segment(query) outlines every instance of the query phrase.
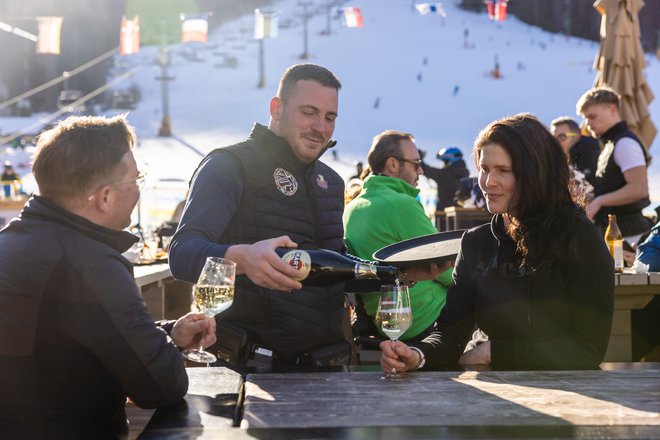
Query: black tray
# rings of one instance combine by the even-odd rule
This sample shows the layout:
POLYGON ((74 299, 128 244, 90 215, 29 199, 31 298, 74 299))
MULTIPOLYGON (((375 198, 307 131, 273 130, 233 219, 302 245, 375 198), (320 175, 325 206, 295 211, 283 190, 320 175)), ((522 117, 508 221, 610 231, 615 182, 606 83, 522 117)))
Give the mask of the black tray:
POLYGON ((457 230, 453 231, 443 232, 414 238, 398 242, 380 249, 373 254, 373 258, 382 263, 393 266, 412 266, 433 263, 441 264, 455 259, 460 249, 461 238, 465 230, 457 230))

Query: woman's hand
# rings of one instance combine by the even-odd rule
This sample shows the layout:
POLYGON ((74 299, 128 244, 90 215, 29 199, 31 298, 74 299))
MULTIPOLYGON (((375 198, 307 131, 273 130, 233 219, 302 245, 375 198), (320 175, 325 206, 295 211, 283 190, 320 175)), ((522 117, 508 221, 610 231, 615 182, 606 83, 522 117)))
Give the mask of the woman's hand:
POLYGON ((379 344, 382 351, 380 363, 383 370, 388 373, 397 372, 401 372, 413 370, 421 363, 421 359, 419 353, 409 347, 405 343, 398 341, 384 341, 379 344))

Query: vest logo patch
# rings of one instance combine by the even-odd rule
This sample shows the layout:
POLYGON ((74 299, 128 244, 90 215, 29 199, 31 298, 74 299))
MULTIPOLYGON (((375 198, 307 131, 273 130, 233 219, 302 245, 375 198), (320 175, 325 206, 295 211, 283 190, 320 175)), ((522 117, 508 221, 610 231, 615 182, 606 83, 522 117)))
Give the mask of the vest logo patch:
POLYGON ((324 190, 327 190, 328 188, 328 182, 324 177, 323 175, 319 174, 318 173, 316 180, 317 185, 324 190))
POLYGON ((273 174, 273 176, 277 189, 281 191, 285 196, 291 196, 295 194, 298 188, 298 183, 294 176, 289 172, 282 168, 276 168, 273 174))

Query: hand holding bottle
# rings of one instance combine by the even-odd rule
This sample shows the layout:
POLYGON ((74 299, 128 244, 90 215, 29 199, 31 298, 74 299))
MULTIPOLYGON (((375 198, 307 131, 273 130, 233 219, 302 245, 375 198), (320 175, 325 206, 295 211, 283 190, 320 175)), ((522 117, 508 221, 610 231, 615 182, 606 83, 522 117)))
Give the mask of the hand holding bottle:
POLYGON ((275 248, 282 247, 296 248, 297 244, 286 235, 274 238, 260 241, 250 245, 244 244, 231 246, 227 251, 224 258, 237 262, 237 274, 245 274, 253 282, 262 287, 283 291, 297 290, 302 288, 302 284, 298 281, 300 273, 281 260, 275 252, 275 248))

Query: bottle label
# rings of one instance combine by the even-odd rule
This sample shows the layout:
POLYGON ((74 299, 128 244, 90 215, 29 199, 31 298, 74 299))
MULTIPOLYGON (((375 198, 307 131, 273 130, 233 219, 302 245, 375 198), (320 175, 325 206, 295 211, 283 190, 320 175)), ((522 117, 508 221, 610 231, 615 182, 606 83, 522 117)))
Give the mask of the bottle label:
POLYGON ((614 264, 615 270, 620 271, 624 268, 623 255, 623 249, 621 240, 614 240, 611 246, 610 251, 614 260, 614 264))
POLYGON ((311 258, 308 252, 301 250, 295 249, 285 253, 281 258, 282 260, 301 273, 301 277, 299 281, 306 279, 309 274, 311 270, 311 258))

